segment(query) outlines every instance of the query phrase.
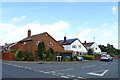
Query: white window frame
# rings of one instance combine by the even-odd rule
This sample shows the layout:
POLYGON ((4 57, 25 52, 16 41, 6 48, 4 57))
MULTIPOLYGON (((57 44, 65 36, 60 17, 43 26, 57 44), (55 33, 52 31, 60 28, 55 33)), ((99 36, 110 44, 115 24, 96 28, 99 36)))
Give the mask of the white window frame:
POLYGON ((53 42, 49 42, 48 45, 49 46, 53 46, 53 42))
POLYGON ((37 45, 41 42, 39 41, 37 41, 36 44, 37 45))
POLYGON ((78 45, 78 48, 81 48, 81 45, 78 45))
POLYGON ((77 48, 77 46, 76 45, 72 45, 72 48, 77 48))

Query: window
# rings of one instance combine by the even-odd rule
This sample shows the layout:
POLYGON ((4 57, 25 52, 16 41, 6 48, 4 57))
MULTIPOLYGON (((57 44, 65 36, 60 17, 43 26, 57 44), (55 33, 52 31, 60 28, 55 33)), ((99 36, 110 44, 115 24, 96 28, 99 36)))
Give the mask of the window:
POLYGON ((76 45, 72 45, 72 48, 76 48, 76 45))
POLYGON ((39 41, 37 41, 36 44, 37 45, 41 42, 39 41))
POLYGON ((96 50, 98 49, 96 48, 95 48, 96 50))
POLYGON ((53 46, 53 43, 51 42, 50 41, 48 45, 50 46, 53 46))
POLYGON ((78 45, 78 48, 81 48, 81 45, 78 45))
POLYGON ((26 44, 26 42, 22 43, 25 44, 26 44))

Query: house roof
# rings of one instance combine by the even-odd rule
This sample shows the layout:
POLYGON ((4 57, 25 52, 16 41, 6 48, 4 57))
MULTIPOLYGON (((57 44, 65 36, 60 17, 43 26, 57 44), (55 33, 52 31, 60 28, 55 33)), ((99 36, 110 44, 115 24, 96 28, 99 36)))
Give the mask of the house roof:
POLYGON ((88 42, 90 43, 86 43, 87 47, 93 46, 92 45, 96 42, 88 42))
MULTIPOLYGON (((87 48, 88 47, 91 47, 95 42, 90 42, 86 43, 87 48)), ((85 44, 83 43, 82 43, 83 45, 85 44)))
POLYGON ((55 39, 46 32, 42 33, 34 35, 33 35, 29 38, 27 37, 17 42, 20 43, 29 41, 33 41, 34 38, 42 35, 45 34, 49 35, 52 39, 56 42, 63 48, 63 46, 58 43, 55 39))
POLYGON ((77 40, 81 41, 77 38, 73 38, 75 39, 67 39, 65 43, 64 40, 59 40, 58 42, 62 44, 63 45, 68 45, 72 44, 75 40, 77 40))
POLYGON ((39 35, 41 35, 46 33, 49 34, 46 32, 42 33, 34 35, 33 35, 29 38, 27 37, 17 42, 19 43, 23 42, 32 41, 33 39, 39 35))
POLYGON ((16 43, 10 43, 5 45, 4 44, 4 48, 10 47, 12 45, 16 43))

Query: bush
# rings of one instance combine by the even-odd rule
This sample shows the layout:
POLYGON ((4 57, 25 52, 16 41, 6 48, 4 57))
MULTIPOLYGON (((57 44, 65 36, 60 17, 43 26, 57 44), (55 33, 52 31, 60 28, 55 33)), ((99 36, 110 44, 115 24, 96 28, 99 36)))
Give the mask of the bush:
POLYGON ((82 59, 90 60, 94 60, 94 56, 90 55, 77 55, 84 58, 82 59))
POLYGON ((27 52, 26 55, 26 59, 27 61, 31 61, 34 60, 34 57, 32 52, 27 52))
POLYGON ((25 61, 25 57, 23 57, 22 56, 21 61, 25 61))
POLYGON ((41 61, 38 59, 34 59, 34 61, 41 61))
POLYGON ((99 54, 95 53, 94 56, 101 56, 101 54, 99 54))
POLYGON ((71 58, 67 58, 65 59, 63 60, 65 61, 71 61, 71 58))
POLYGON ((21 50, 17 51, 15 55, 14 54, 15 60, 20 61, 23 56, 23 54, 21 50))
POLYGON ((16 52, 18 50, 12 50, 9 52, 16 52))

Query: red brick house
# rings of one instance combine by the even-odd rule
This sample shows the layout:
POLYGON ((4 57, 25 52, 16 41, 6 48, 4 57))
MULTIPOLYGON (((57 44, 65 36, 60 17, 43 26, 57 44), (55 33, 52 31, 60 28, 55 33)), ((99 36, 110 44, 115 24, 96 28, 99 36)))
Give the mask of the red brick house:
POLYGON ((34 55, 35 56, 36 56, 38 48, 38 43, 43 41, 45 45, 46 50, 49 50, 47 49, 52 48, 53 49, 55 53, 65 52, 63 47, 61 46, 63 45, 61 45, 51 36, 46 32, 40 34, 32 35, 31 37, 31 30, 28 30, 28 36, 25 38, 19 41, 14 45, 10 47, 10 50, 22 50, 24 52, 29 52, 29 51, 33 53, 34 55))

